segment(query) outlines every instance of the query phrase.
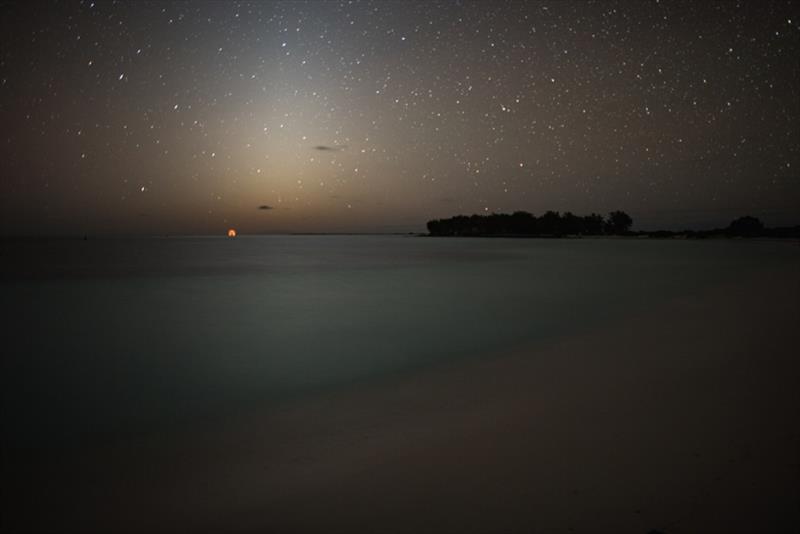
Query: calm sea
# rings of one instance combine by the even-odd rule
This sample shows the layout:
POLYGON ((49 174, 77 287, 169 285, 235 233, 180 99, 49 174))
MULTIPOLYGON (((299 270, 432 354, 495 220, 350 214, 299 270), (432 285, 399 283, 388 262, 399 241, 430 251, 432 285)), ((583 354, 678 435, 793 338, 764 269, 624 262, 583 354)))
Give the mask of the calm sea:
POLYGON ((457 239, 390 236, 247 236, 235 238, 182 238, 0 241, 0 288, 2 292, 2 423, 4 447, 78 447, 87 440, 115 439, 177 425, 186 425, 330 389, 347 388, 459 358, 488 357, 521 345, 534 347, 588 328, 616 323, 671 296, 694 293, 705 286, 749 276, 773 264, 792 262, 800 266, 800 247, 791 243, 747 241, 667 241, 616 239, 457 239))

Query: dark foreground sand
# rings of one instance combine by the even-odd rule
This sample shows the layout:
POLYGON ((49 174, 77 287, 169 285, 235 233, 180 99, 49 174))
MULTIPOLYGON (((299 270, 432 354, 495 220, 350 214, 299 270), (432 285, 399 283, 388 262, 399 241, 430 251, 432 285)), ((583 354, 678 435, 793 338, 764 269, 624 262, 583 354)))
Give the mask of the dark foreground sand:
POLYGON ((311 532, 685 532, 799 532, 800 520, 800 273, 787 269, 653 306, 650 312, 603 331, 585 328, 576 336, 535 352, 522 348, 508 355, 456 363, 393 381, 287 405, 276 411, 250 414, 213 431, 151 438, 90 455, 66 468, 54 469, 46 480, 31 480, 26 501, 40 503, 5 522, 10 527, 108 531, 311 532))

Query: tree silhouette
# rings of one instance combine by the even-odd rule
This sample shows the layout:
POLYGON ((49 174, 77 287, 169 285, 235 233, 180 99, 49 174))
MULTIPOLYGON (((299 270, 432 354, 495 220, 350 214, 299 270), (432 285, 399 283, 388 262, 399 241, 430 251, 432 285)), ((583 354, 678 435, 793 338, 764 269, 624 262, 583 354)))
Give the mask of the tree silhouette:
POLYGON ((446 219, 431 220, 426 224, 430 235, 443 236, 547 236, 582 235, 621 234, 627 233, 632 223, 631 217, 621 211, 612 212, 607 220, 595 213, 585 216, 579 216, 567 211, 562 215, 556 211, 549 211, 538 218, 528 212, 518 211, 511 214, 493 213, 485 216, 477 215, 466 216, 460 215, 446 219))
POLYGON ((673 238, 699 239, 727 237, 749 237, 764 236, 778 238, 800 238, 800 226, 791 226, 775 228, 765 228, 761 221, 749 215, 733 220, 728 227, 708 230, 688 230, 676 231, 660 230, 631 232, 632 218, 623 211, 612 211, 606 219, 595 213, 581 217, 568 211, 561 214, 555 211, 549 211, 537 218, 529 212, 517 211, 512 214, 494 213, 487 215, 459 215, 445 219, 432 220, 427 223, 429 234, 433 236, 523 236, 553 237, 568 236, 627 235, 666 239, 673 238))
POLYGON ((631 217, 623 211, 612 211, 609 215, 606 225, 607 228, 606 233, 610 234, 621 235, 627 233, 632 225, 633 222, 631 217))
POLYGON ((764 234, 764 224, 758 219, 751 216, 743 216, 731 222, 727 229, 726 234, 734 236, 746 236, 750 237, 764 234))

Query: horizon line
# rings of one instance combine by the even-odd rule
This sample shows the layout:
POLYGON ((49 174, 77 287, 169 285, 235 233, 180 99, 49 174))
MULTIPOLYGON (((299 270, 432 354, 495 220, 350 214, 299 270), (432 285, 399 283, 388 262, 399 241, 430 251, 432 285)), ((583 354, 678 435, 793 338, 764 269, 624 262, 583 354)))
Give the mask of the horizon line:
POLYGON ((426 232, 413 231, 377 232, 264 232, 243 233, 237 230, 237 235, 233 238, 228 236, 226 232, 216 233, 174 233, 152 234, 118 233, 120 234, 106 233, 92 234, 88 233, 84 234, 14 234, 0 235, 0 239, 75 239, 82 240, 86 238, 99 239, 122 238, 210 238, 218 237, 228 239, 234 239, 240 237, 267 236, 321 236, 376 235, 427 235, 426 232))

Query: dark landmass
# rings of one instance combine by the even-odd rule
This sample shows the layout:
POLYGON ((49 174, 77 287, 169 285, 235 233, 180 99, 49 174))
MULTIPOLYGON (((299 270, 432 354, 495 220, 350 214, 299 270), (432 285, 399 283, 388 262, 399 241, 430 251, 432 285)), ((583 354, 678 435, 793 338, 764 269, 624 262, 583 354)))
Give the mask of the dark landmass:
POLYGON ((765 227, 759 219, 751 216, 745 216, 734 220, 727 227, 701 231, 695 230, 670 231, 664 230, 633 232, 632 235, 654 238, 685 238, 692 239, 715 238, 737 238, 746 237, 769 238, 800 238, 800 225, 769 228, 765 227))
POLYGON ((766 228, 760 220, 751 216, 745 216, 734 220, 727 227, 708 230, 692 230, 672 231, 664 230, 630 231, 633 221, 628 214, 622 211, 612 211, 607 217, 594 213, 582 216, 566 212, 562 214, 555 211, 548 211, 539 218, 525 211, 518 211, 511 214, 493 213, 489 215, 460 215, 449 218, 432 220, 426 223, 430 236, 501 237, 570 237, 593 236, 622 236, 656 238, 689 238, 693 239, 708 238, 737 237, 800 238, 800 225, 787 227, 766 228))

